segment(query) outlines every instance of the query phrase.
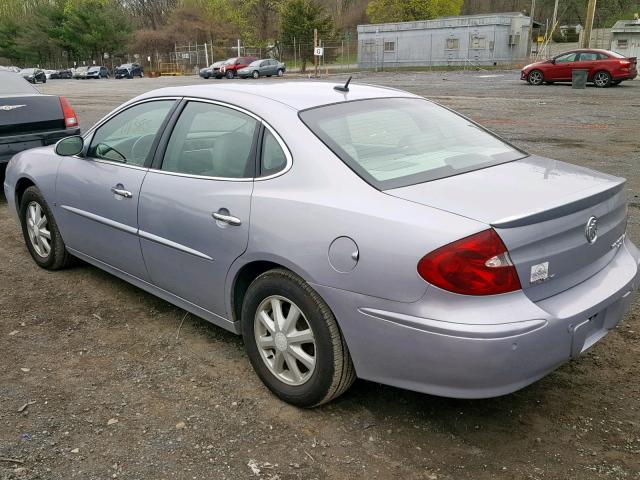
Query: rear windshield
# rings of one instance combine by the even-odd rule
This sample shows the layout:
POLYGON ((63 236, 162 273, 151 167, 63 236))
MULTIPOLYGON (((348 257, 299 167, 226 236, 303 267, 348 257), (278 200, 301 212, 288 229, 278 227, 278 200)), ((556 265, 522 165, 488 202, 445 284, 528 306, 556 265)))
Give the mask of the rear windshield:
POLYGON ((300 118, 333 152, 363 179, 380 190, 391 189, 442 178, 522 158, 527 155, 495 137, 470 121, 444 108, 426 100, 417 98, 386 98, 347 102, 310 109, 300 113, 300 118))
POLYGON ((608 51, 609 54, 615 58, 626 58, 626 56, 614 51, 608 51))
POLYGON ((0 71, 0 95, 17 94, 29 94, 40 93, 19 74, 7 71, 0 71))

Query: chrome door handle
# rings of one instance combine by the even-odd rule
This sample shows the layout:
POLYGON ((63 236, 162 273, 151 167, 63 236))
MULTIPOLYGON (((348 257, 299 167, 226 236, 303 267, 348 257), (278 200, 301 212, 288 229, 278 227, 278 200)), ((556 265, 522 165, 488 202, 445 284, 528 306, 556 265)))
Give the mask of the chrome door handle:
POLYGON ((125 198, 132 198, 132 193, 122 188, 117 188, 120 186, 114 186, 116 187, 111 187, 111 192, 117 195, 121 196, 125 198))
POLYGON ((212 217, 217 220, 228 224, 234 226, 240 226, 242 221, 238 218, 234 216, 227 214, 218 212, 214 212, 213 214, 212 212, 212 217))

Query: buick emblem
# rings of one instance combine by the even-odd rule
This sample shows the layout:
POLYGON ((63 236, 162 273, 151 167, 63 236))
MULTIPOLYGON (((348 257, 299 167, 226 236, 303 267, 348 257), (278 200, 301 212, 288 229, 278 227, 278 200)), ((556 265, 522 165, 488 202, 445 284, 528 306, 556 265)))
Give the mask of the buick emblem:
POLYGON ((586 224, 585 231, 585 235, 588 242, 592 244, 597 240, 598 232, 598 220, 596 216, 591 216, 586 224))
POLYGON ((27 106, 23 104, 24 105, 4 105, 0 106, 0 110, 6 111, 10 111, 19 108, 27 106))

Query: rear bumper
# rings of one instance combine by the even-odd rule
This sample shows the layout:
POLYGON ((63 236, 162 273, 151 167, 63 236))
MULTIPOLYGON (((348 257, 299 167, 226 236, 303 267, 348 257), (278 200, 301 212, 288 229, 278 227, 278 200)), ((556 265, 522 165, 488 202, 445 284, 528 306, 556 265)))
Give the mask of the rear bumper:
POLYGON ((71 128, 73 129, 56 130, 18 135, 7 137, 0 137, 0 164, 8 162, 15 154, 28 149, 51 145, 68 136, 79 135, 81 131, 79 128, 71 128))
POLYGON ((534 303, 521 292, 482 298, 454 295, 431 287, 423 299, 412 304, 402 304, 317 285, 313 285, 333 310, 343 332, 359 377, 393 386, 441 396, 461 398, 485 398, 508 394, 536 381, 592 346, 617 325, 629 307, 633 293, 640 285, 640 251, 627 239, 610 264, 587 281, 546 300, 534 303))

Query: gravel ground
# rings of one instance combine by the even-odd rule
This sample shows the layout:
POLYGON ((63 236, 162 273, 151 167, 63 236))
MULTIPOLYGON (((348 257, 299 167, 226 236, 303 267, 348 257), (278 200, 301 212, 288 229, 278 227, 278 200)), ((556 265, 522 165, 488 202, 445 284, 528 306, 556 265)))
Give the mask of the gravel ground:
MULTIPOLYGON (((210 479, 369 478, 444 479, 584 479, 589 478, 640 479, 640 297, 619 328, 583 356, 522 391, 501 398, 478 401, 453 400, 412 393, 360 380, 339 400, 315 410, 300 410, 280 402, 261 385, 245 357, 241 339, 108 275, 84 263, 53 274, 37 268, 28 255, 4 197, 0 194, 0 407, 0 478, 61 479, 210 479)), ((360 74, 354 80, 408 89, 469 115, 525 150, 627 177, 631 203, 629 235, 640 244, 640 81, 627 82, 615 88, 575 90, 566 85, 530 87, 517 79, 518 71, 492 72, 360 74)), ((64 94, 74 106, 85 129, 117 105, 139 93, 162 86, 203 82, 197 78, 167 78, 138 80, 52 81, 40 87, 46 93, 64 94)))

